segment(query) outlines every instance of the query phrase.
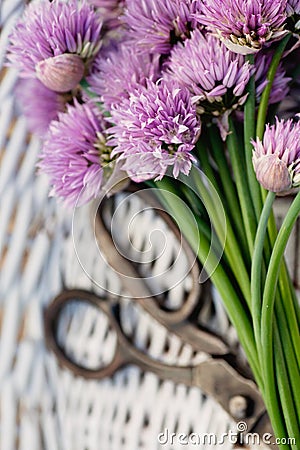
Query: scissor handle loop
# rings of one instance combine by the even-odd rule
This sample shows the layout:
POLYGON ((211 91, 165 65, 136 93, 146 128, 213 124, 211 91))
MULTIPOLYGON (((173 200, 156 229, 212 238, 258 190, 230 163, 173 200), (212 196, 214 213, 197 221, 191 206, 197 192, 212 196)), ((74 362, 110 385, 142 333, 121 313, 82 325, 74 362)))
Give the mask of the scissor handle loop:
POLYGON ((87 379, 102 379, 113 375, 119 369, 130 363, 135 364, 145 371, 150 371, 165 379, 169 379, 179 383, 183 383, 190 386, 192 383, 192 376, 193 370, 190 366, 184 367, 170 365, 160 362, 145 354, 134 346, 123 332, 115 314, 112 309, 119 301, 113 302, 109 299, 104 299, 91 292, 78 289, 76 290, 65 290, 57 296, 44 312, 44 321, 45 335, 48 348, 55 354, 60 364, 64 367, 69 369, 74 375, 83 377, 87 379), (108 317, 110 325, 117 335, 117 340, 115 352, 112 361, 105 366, 98 369, 89 369, 73 361, 59 344, 56 338, 56 322, 61 310, 68 302, 75 300, 80 300, 91 304, 101 309, 108 317))
POLYGON ((54 353, 60 365, 70 370, 74 375, 83 377, 87 379, 102 379, 110 376, 115 373, 118 369, 127 364, 126 353, 121 348, 119 344, 118 328, 112 321, 112 314, 109 314, 109 301, 85 290, 76 289, 74 290, 65 290, 60 293, 44 311, 44 330, 47 347, 54 353), (72 360, 65 351, 58 341, 56 335, 57 320, 62 309, 70 302, 77 300, 88 303, 99 308, 99 302, 101 302, 101 310, 107 314, 109 321, 117 335, 116 347, 113 358, 108 364, 98 369, 88 368, 72 360), (103 305, 107 302, 107 308, 103 305))

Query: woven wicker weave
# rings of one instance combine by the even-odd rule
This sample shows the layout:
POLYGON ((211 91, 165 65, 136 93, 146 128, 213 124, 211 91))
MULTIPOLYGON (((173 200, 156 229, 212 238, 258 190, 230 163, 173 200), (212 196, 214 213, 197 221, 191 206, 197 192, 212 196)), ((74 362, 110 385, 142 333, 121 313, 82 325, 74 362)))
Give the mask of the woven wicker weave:
MULTIPOLYGON (((44 177, 35 175, 35 164, 40 143, 28 133, 25 119, 19 114, 14 95, 17 73, 10 69, 2 69, 1 74, 0 104, 1 192, 1 217, 0 244, 1 248, 0 363, 0 449, 5 450, 127 450, 166 448, 188 448, 182 445, 160 446, 156 437, 167 428, 172 433, 215 433, 219 436, 230 429, 234 430, 234 425, 215 401, 204 396, 199 389, 191 388, 161 380, 151 373, 143 373, 136 367, 128 367, 118 372, 110 379, 96 382, 73 377, 68 371, 59 368, 54 358, 45 350, 42 319, 43 309, 63 287, 99 290, 86 275, 78 261, 72 239, 72 213, 48 197, 48 185, 44 177)), ((153 356, 170 363, 187 364, 196 357, 191 348, 181 342, 179 338, 170 334, 132 302, 124 302, 126 326, 130 328, 136 345, 147 350, 153 356)), ((74 352, 92 364, 100 348, 110 354, 114 345, 105 334, 107 324, 103 321, 94 326, 93 312, 88 311, 80 325, 68 332, 68 340, 74 352)), ((96 277, 102 276, 101 284, 122 291, 116 275, 100 265, 89 220, 84 211, 76 216, 80 238, 77 242, 77 248, 85 258, 90 273, 96 277)), ((3 66, 9 30, 23 6, 20 0, 1 0, 1 15, 0 65, 3 66)), ((216 296, 215 301, 215 327, 233 341, 236 337, 216 296)), ((150 221, 160 219, 142 215, 134 233, 137 247, 143 232, 149 230, 150 221)), ((233 445, 225 444, 213 448, 228 449, 233 445)), ((204 445, 195 448, 212 448, 204 445)))

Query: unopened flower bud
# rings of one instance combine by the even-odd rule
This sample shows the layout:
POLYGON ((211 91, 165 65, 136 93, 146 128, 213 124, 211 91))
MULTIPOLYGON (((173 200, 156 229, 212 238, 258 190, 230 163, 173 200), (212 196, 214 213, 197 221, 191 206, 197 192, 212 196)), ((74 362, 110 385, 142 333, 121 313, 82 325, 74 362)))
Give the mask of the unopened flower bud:
POLYGON ((292 182, 290 173, 287 166, 285 162, 278 158, 277 154, 272 154, 270 155, 265 155, 258 158, 254 155, 253 160, 254 169, 256 174, 257 179, 262 186, 267 190, 277 193, 287 191, 292 188, 292 182))
POLYGON ((270 191, 286 195, 294 188, 299 188, 300 184, 300 121, 294 121, 290 119, 286 121, 277 119, 274 125, 266 125, 263 140, 257 138, 257 140, 252 142, 254 148, 252 160, 257 179, 264 188, 270 191))
POLYGON ((67 92, 75 88, 83 77, 85 68, 82 60, 79 55, 67 53, 48 58, 39 62, 36 66, 36 74, 38 79, 49 89, 58 92, 67 92))

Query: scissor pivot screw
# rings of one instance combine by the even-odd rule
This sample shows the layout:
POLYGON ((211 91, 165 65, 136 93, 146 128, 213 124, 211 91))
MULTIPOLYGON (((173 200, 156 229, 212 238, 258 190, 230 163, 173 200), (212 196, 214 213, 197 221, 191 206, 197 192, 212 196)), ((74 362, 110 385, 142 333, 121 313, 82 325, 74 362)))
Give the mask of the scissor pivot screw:
POLYGON ((229 410, 232 416, 237 419, 241 419, 247 417, 248 403, 247 399, 244 396, 238 395, 233 397, 229 400, 229 410))

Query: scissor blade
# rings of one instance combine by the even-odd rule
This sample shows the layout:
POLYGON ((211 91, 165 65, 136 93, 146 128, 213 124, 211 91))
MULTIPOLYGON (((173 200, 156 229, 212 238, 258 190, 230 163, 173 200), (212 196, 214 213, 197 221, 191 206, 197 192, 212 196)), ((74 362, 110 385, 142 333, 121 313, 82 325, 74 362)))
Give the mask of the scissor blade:
MULTIPOLYGON (((193 372, 193 384, 199 387, 207 394, 213 397, 236 422, 243 421, 247 425, 247 430, 251 430, 261 416, 265 413, 266 409, 260 393, 254 381, 246 378, 241 375, 231 366, 224 360, 220 359, 209 359, 194 367, 193 372)), ((262 430, 262 433, 269 429, 266 425, 262 430)))

